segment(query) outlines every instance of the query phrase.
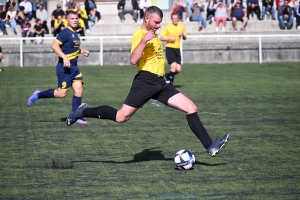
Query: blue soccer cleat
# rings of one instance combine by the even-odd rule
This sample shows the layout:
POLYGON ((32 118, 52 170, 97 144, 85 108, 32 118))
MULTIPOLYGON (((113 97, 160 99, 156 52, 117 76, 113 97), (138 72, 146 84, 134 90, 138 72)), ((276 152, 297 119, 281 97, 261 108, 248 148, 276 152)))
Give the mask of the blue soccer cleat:
POLYGON ((228 138, 229 138, 229 134, 225 134, 219 141, 219 138, 218 138, 215 140, 213 142, 209 148, 207 149, 207 153, 212 156, 215 156, 219 151, 222 147, 224 147, 227 142, 228 138))
POLYGON ((70 114, 67 118, 66 120, 66 124, 69 126, 75 123, 76 122, 78 121, 76 120, 82 119, 82 113, 84 109, 89 108, 89 107, 86 103, 82 103, 76 110, 71 113, 70 114))
POLYGON ((42 92, 38 89, 36 89, 33 94, 29 97, 27 102, 27 106, 30 106, 39 99, 38 97, 38 93, 42 92))

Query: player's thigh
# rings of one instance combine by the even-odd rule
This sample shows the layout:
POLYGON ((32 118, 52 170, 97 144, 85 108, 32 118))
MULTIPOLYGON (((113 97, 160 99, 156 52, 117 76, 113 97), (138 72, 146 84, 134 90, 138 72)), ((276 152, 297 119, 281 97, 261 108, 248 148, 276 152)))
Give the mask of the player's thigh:
POLYGON ((184 112, 187 114, 191 114, 197 112, 197 107, 193 101, 183 94, 181 93, 179 93, 169 98, 168 102, 168 106, 175 108, 184 112))

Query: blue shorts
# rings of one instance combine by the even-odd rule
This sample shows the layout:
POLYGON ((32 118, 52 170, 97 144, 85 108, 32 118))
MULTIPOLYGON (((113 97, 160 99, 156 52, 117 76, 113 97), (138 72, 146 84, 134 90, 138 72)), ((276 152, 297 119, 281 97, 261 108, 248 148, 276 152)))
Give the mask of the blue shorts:
POLYGON ((56 70, 58 81, 58 88, 65 89, 69 89, 74 81, 79 81, 83 83, 83 77, 77 65, 72 65, 72 63, 70 68, 65 68, 63 65, 63 63, 57 63, 56 70))

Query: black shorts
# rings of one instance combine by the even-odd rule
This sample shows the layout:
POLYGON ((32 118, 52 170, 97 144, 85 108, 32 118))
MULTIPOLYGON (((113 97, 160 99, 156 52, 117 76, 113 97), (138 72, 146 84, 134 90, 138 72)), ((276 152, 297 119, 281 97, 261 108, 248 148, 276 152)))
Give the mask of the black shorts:
POLYGON ((128 105, 135 108, 142 108, 144 104, 150 100, 150 99, 154 99, 159 101, 166 105, 167 105, 169 98, 179 93, 180 92, 171 85, 166 83, 164 78, 163 76, 159 76, 149 72, 143 71, 138 73, 135 77, 133 81, 132 86, 128 95, 124 102, 124 104, 128 105))
POLYGON ((181 64, 181 58, 180 49, 174 48, 172 48, 166 47, 166 57, 169 65, 170 64, 176 62, 176 63, 181 64))

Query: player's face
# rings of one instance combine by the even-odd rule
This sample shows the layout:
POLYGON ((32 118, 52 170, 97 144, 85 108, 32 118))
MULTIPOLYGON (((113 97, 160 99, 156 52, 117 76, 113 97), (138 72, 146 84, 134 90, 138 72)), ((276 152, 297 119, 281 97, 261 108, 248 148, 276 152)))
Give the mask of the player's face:
POLYGON ((155 33, 160 27, 161 29, 161 25, 162 19, 159 15, 155 14, 151 14, 153 15, 147 16, 145 18, 145 24, 148 31, 151 30, 153 30, 155 33))
POLYGON ((78 26, 78 22, 79 20, 77 15, 75 14, 69 14, 67 18, 68 23, 71 28, 76 28, 78 26))
POLYGON ((173 15, 171 18, 172 23, 175 25, 177 25, 179 21, 179 19, 178 15, 173 15))

